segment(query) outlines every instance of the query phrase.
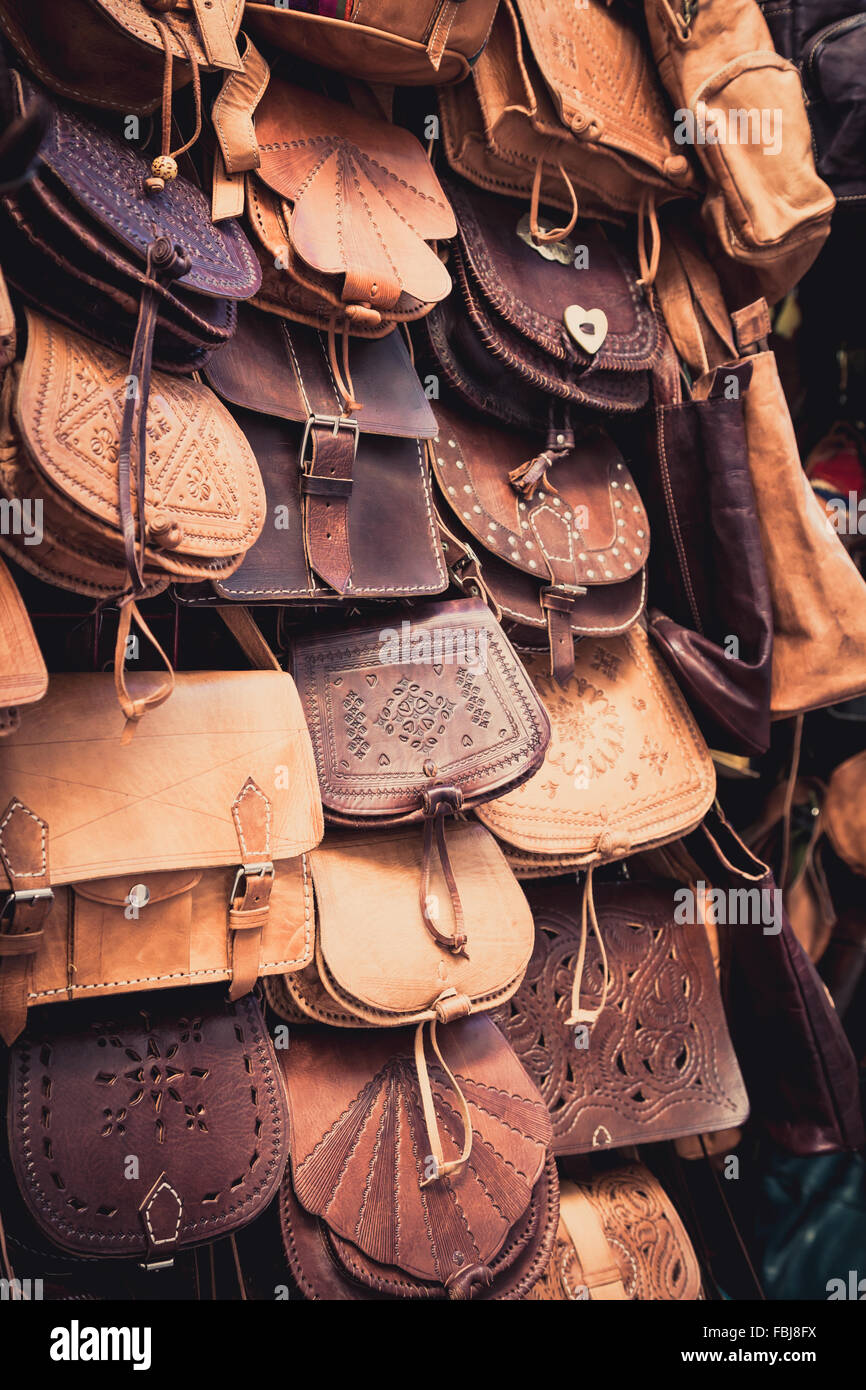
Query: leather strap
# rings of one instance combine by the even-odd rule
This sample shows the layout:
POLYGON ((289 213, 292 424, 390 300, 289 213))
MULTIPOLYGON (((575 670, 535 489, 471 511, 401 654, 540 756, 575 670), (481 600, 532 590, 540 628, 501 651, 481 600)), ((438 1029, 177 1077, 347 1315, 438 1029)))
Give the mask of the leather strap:
POLYGON ((766 350, 771 329, 771 323, 768 305, 765 299, 761 298, 749 305, 732 313, 731 318, 740 352, 745 354, 759 350, 766 350))
POLYGON ((46 822, 13 797, 0 820, 0 857, 11 887, 5 902, 0 907, 0 1035, 10 1046, 23 1030, 26 1022, 32 959, 39 949, 43 934, 43 925, 53 901, 50 885, 48 828, 46 822))
POLYGON ((427 44, 427 53, 434 71, 438 72, 447 47, 447 42, 455 19, 460 9, 460 0, 447 0, 440 9, 427 44))
POLYGON ((302 459, 300 482, 304 512, 304 545, 309 568, 324 582, 341 595, 351 589, 352 569, 349 535, 349 507, 353 482, 352 476, 357 449, 358 429, 356 422, 337 418, 330 422, 314 416, 308 423, 306 435, 306 459, 302 459))
POLYGON ((225 170, 229 176, 257 168, 260 164, 260 156, 253 118, 257 107, 265 92, 270 78, 270 68, 250 39, 244 34, 245 47, 241 71, 229 72, 212 106, 212 120, 225 170))
POLYGON ((232 29, 230 14, 233 0, 191 0, 208 66, 240 72, 244 70, 232 29))
POLYGON ((238 218, 243 215, 245 204, 246 182, 244 174, 229 174, 226 169, 221 149, 215 149, 212 179, 211 214, 214 223, 231 218, 238 218))
POLYGON ((122 737, 122 742, 128 742, 132 736, 135 725, 148 710, 158 707, 170 697, 175 687, 175 673, 168 657, 160 645, 131 597, 120 601, 120 608, 114 660, 114 673, 115 687, 120 706, 128 721, 122 737), (137 625, 163 661, 168 673, 168 680, 160 684, 146 696, 135 699, 130 695, 126 682, 126 650, 133 617, 137 625))
POLYGON ((572 592, 556 586, 551 586, 541 591, 540 602, 546 617, 550 658, 550 673, 560 686, 565 687, 574 672, 574 640, 571 623, 572 616, 577 596, 586 594, 587 590, 581 587, 572 592))
POLYGON ((231 604, 217 608, 218 614, 237 641, 251 665, 254 669, 283 671, 280 663, 260 629, 255 622, 249 609, 243 605, 231 604))
POLYGON ((568 1184, 569 1190, 562 1193, 560 1216, 576 1252, 590 1298, 595 1301, 627 1301, 627 1295, 597 1209, 585 1194, 578 1187, 568 1184))
POLYGON ((0 267, 0 370, 6 369, 15 359, 17 343, 15 317, 5 278, 0 267))
POLYGON ((466 1099, 440 1050, 437 1037, 438 1021, 450 1021, 454 1017, 465 1017, 471 1012, 471 1005, 467 996, 461 996, 451 987, 442 993, 433 1006, 434 1018, 420 1022, 415 1033, 415 1060, 423 1111, 430 1147, 430 1155, 434 1161, 434 1172, 421 1180, 421 1188, 462 1169, 471 1155, 473 1138, 471 1119, 466 1099), (464 1133, 463 1148, 457 1160, 445 1161, 425 1052, 425 1028, 429 1024, 431 1047, 453 1090, 464 1133))
POLYGON ((581 1024, 594 1024, 605 1008, 610 985, 610 977, 604 940, 597 917, 594 903, 593 880, 594 865, 590 865, 587 870, 581 905, 581 933, 577 960, 574 974, 570 1015, 566 1021, 566 1027, 572 1027, 581 1024), (591 922, 599 947, 603 972, 602 996, 599 1005, 592 1009, 581 1009, 580 996, 583 979, 589 922, 591 922))
POLYGON ((228 998, 235 1000, 250 992, 258 978, 263 928, 268 920, 270 899, 274 878, 274 867, 271 861, 271 834, 272 808, 270 800, 252 778, 248 778, 232 805, 232 814, 240 847, 241 859, 229 910, 232 980, 228 998))
POLYGON ((458 787, 431 786, 424 792, 424 825, 422 871, 419 896, 422 915, 427 930, 438 944, 446 947, 455 954, 466 954, 467 938, 463 908, 448 851, 445 830, 445 818, 452 815, 461 808, 463 797, 458 787), (430 910, 429 886, 434 834, 440 862, 451 901, 455 925, 453 935, 447 935, 441 931, 430 910))

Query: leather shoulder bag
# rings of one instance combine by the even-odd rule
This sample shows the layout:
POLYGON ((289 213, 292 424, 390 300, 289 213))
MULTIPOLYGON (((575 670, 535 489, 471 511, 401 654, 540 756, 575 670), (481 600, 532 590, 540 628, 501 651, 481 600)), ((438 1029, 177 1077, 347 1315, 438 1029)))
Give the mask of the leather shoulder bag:
POLYGON ((48 673, 30 619, 14 579, 4 562, 0 558, 0 737, 7 735, 19 725, 19 707, 29 705, 43 698, 48 686, 48 673))

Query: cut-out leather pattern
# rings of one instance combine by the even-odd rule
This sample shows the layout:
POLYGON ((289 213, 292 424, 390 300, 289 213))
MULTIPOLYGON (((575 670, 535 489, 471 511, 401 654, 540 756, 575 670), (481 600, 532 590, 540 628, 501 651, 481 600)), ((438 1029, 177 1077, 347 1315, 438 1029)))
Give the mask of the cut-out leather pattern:
POLYGON ((144 997, 120 1011, 83 1020, 78 1010, 57 1011, 58 1023, 27 1033, 11 1051, 10 1110, 14 1131, 13 1166, 24 1201, 39 1226, 63 1249, 94 1255, 142 1255, 151 1245, 191 1246, 246 1225, 266 1206, 282 1177, 288 1142, 285 1102, 272 1047, 258 1006, 250 995, 236 1003, 173 992, 154 1001, 144 997), (166 1209, 177 1229, 172 1242, 147 1225, 157 1201, 164 1207, 155 1225, 164 1230, 166 1209), (138 1179, 125 1176, 126 1155, 138 1158, 138 1179))
MULTIPOLYGON (((748 1116, 748 1103, 727 1027, 704 927, 674 924, 674 883, 596 884, 595 902, 609 967, 609 989, 605 1006, 581 1047, 576 1029, 567 1027, 580 939, 580 889, 572 876, 526 885, 536 925, 536 945, 525 978, 514 998, 496 1015, 502 1029, 543 1095, 551 1113, 556 1154, 577 1153, 735 1127, 748 1116)), ((597 939, 589 933, 581 989, 581 1006, 590 1009, 601 1005, 604 972, 597 939)))

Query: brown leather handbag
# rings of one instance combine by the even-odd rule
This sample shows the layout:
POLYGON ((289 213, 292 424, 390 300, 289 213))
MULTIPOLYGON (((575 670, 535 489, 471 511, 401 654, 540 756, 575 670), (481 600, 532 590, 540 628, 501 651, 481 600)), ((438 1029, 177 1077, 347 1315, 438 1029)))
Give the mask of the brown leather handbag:
POLYGON ((482 1016, 453 1024, 424 1089, 420 1086, 411 1031, 340 1033, 325 1029, 295 1030, 280 1057, 288 1091, 292 1162, 280 1192, 285 1254, 295 1278, 307 1298, 516 1298, 527 1292, 549 1259, 558 1210, 556 1172, 548 1157, 550 1121, 540 1096, 493 1023, 482 1016))
POLYGON ((646 562, 649 551, 649 525, 633 479, 612 440, 600 429, 587 426, 531 494, 521 495, 519 482, 531 449, 531 438, 477 416, 437 405, 439 432, 428 449, 444 517, 443 536, 450 563, 455 564, 458 549, 471 552, 475 571, 512 639, 522 648, 538 646, 546 632, 551 674, 565 682, 573 670, 575 636, 612 636, 631 628, 643 610, 646 592, 646 562))
POLYGON ((519 876, 532 877, 619 859, 677 838, 699 824, 715 795, 715 774, 710 754, 679 691, 652 646, 640 622, 619 638, 583 638, 576 647, 574 673, 563 688, 553 680, 538 657, 528 658, 526 667, 551 720, 551 740, 542 766, 528 782, 477 808, 476 815, 506 844, 508 860, 519 876))
POLYGON ((6 736, 19 726, 19 709, 43 698, 48 686, 48 673, 30 619, 13 577, 4 562, 0 558, 0 737, 6 736))
POLYGON ((307 60, 375 83, 422 84, 453 82, 464 78, 484 46, 499 0, 427 0, 408 6, 396 0, 316 0, 311 4, 276 6, 247 1, 244 21, 256 35, 307 60))
MULTIPOLYGON (((322 814, 309 740, 294 683, 284 672, 181 673, 173 699, 154 712, 128 742, 110 674, 54 674, 46 699, 33 707, 21 729, 0 742, 0 894, 0 1034, 10 1043, 23 1028, 28 1005, 229 979, 233 999, 249 991, 259 975, 303 967, 311 958, 313 942, 308 870, 302 858, 323 836, 322 814)), ((129 677, 133 695, 148 677, 129 677)))
POLYGON ((12 1164, 24 1204, 38 1227, 59 1248, 86 1257, 138 1259, 148 1265, 164 1265, 184 1249, 229 1236, 253 1220, 268 1205, 282 1178, 288 1152, 286 1103, 277 1060, 258 1005, 251 995, 230 1004, 206 990, 189 990, 169 997, 149 995, 84 1011, 76 1005, 42 1015, 12 1049, 9 1072, 9 1127, 12 1164))
POLYGON ((431 243, 455 235, 455 218, 423 149, 411 133, 387 121, 272 78, 254 116, 260 165, 246 177, 250 220, 260 247, 264 278, 259 303, 263 308, 318 326, 338 325, 348 331, 377 335, 399 322, 418 318, 449 293, 452 279, 431 243))
POLYGON ((353 343, 352 370, 359 409, 347 415, 331 371, 326 334, 242 305, 236 338, 212 358, 206 373, 209 383, 230 404, 263 473, 270 521, 233 575, 215 577, 212 597, 219 601, 294 603, 423 596, 443 591, 449 582, 438 539, 425 444, 438 427, 400 334, 353 343))
POLYGON ((640 879, 596 884, 594 894, 594 934, 589 937, 581 893, 574 876, 528 882, 526 889, 535 920, 536 946, 526 976, 509 1005, 496 1013, 497 1021, 543 1095, 552 1115, 554 1152, 559 1155, 650 1142, 734 1127, 748 1118, 748 1102, 728 1032, 704 924, 676 925, 675 886, 672 881, 640 879))
POLYGON ((656 1178, 644 1165, 634 1162, 607 1169, 582 1182, 563 1181, 560 1194, 560 1218, 553 1255, 544 1276, 527 1296, 545 1301, 701 1300, 701 1271, 692 1243, 674 1206, 656 1178))

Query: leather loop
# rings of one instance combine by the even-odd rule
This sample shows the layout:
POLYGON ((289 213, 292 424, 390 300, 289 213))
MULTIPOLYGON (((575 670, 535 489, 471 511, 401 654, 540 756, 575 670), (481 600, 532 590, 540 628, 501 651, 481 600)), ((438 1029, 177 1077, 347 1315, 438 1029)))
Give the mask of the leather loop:
MULTIPOLYGON (((464 1134, 463 1147, 460 1155, 456 1160, 445 1161, 435 1108, 435 1102, 426 1059, 424 1030, 428 1023, 421 1022, 416 1029, 414 1053, 423 1111, 430 1149, 430 1156, 434 1161, 434 1172, 420 1182, 422 1188, 463 1168, 471 1155, 473 1136, 468 1104, 452 1072, 445 1061, 438 1044, 437 1033, 437 1019, 429 1022, 430 1042, 437 1059, 445 1073, 453 1090, 464 1134)), ((455 990, 444 991, 445 996, 450 996, 455 990)))
POLYGON ((0 855, 11 889, 0 916, 0 1036, 10 1046, 25 1027, 33 956, 39 948, 43 934, 42 928, 51 906, 48 827, 45 821, 17 799, 13 797, 0 820, 0 855))
POLYGON ((260 167, 260 156, 254 122, 255 111, 265 92, 270 78, 270 68, 248 36, 244 35, 245 46, 241 71, 229 72, 212 107, 212 120, 225 172, 229 177, 260 167))
POLYGON ((119 703, 128 721, 123 737, 126 742, 131 738, 134 724, 141 719, 148 710, 156 708, 170 698, 175 686, 175 674, 169 659, 143 618, 133 598, 129 596, 121 601, 120 606, 114 661, 114 681, 119 703), (169 679, 159 685, 146 696, 133 699, 126 684, 126 656, 127 644, 132 618, 154 648, 166 667, 169 679))
POLYGON ((590 1299, 595 1301, 626 1300, 627 1296, 619 1270, 597 1209, 585 1193, 570 1183, 569 1188, 561 1201, 560 1216, 577 1255, 584 1282, 588 1290, 590 1299))
POLYGON ((571 1009, 566 1022, 567 1028, 583 1024, 593 1025, 605 1008, 610 985, 610 977, 604 941, 595 910, 593 887, 593 864, 587 870, 581 904, 581 935, 573 983, 571 1009), (583 979, 589 921, 590 921, 598 943, 603 973, 602 997, 597 1007, 591 1009, 582 1009, 579 1004, 583 979))

